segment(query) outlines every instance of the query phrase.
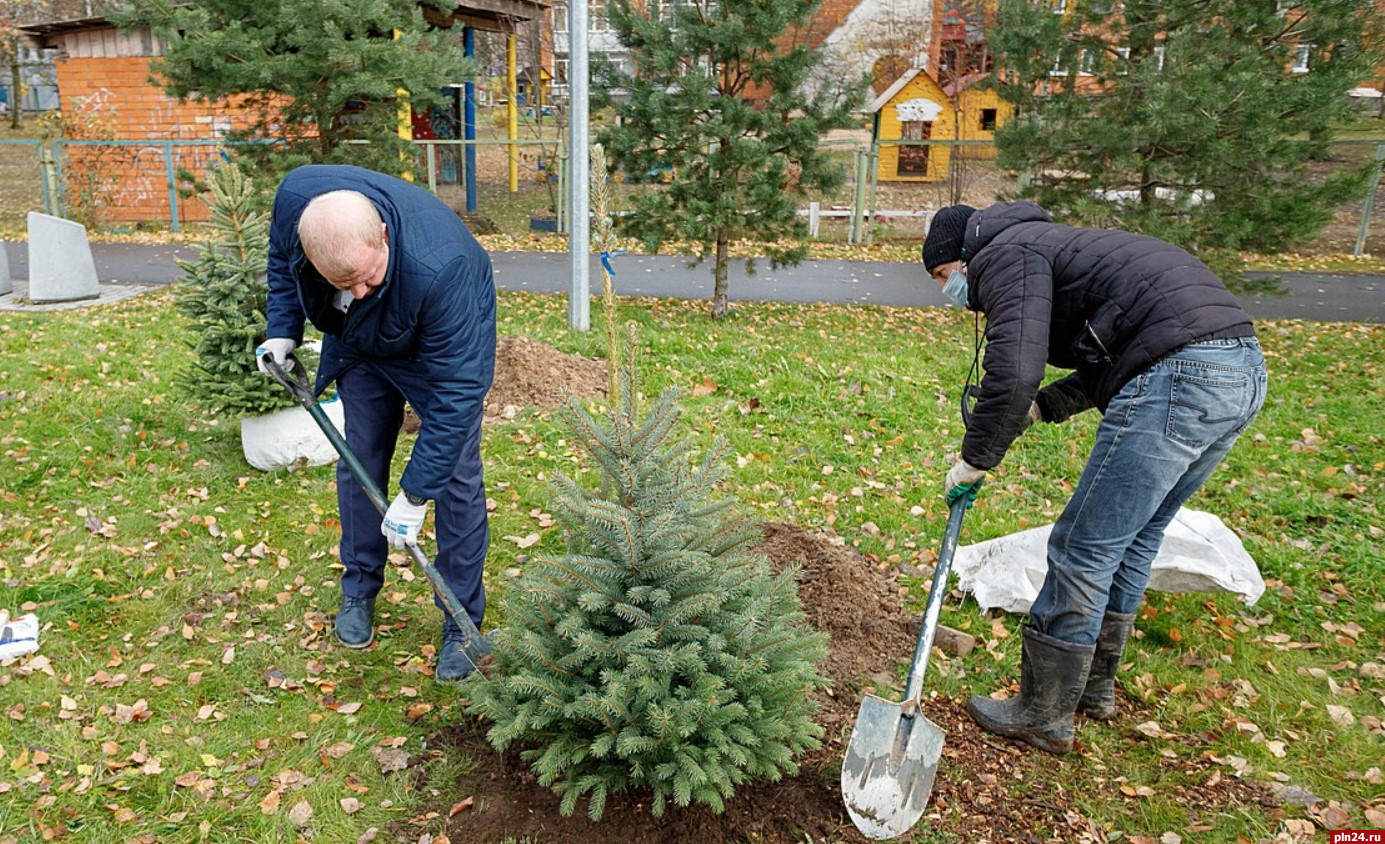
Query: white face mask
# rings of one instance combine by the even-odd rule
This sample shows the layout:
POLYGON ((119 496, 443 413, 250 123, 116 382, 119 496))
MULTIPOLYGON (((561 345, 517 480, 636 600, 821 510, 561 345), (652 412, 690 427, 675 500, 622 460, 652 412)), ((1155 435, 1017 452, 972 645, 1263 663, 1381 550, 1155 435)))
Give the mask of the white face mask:
POLYGON ((966 308, 968 303, 968 283, 964 268, 951 271, 942 289, 943 295, 959 307, 966 308))

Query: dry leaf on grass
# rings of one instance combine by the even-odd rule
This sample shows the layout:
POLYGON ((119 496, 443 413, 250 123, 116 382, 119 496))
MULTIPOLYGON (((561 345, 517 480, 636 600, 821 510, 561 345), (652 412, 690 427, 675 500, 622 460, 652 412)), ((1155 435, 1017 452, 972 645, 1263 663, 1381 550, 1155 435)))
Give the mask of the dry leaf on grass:
POLYGON ((372 750, 382 773, 386 774, 397 771, 403 770, 409 766, 409 754, 406 750, 398 749, 389 749, 376 748, 372 750))
POLYGON ((297 827, 301 828, 307 826, 311 820, 313 814, 313 810, 310 804, 304 800, 297 803, 291 808, 288 814, 289 820, 297 827))

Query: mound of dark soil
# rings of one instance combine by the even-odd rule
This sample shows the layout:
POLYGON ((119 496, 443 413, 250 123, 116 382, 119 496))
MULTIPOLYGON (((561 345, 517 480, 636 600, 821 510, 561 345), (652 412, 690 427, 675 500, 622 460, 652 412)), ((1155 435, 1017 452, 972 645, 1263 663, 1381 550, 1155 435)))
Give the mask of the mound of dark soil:
MULTIPOLYGON (((485 418, 487 422, 503 421, 514 417, 517 411, 525 407, 554 408, 561 406, 569 392, 583 398, 606 396, 608 380, 605 361, 562 352, 546 344, 528 337, 502 335, 497 337, 497 345, 494 380, 485 400, 485 418)), ((419 428, 419 419, 410 410, 405 416, 404 431, 414 434, 419 428)))

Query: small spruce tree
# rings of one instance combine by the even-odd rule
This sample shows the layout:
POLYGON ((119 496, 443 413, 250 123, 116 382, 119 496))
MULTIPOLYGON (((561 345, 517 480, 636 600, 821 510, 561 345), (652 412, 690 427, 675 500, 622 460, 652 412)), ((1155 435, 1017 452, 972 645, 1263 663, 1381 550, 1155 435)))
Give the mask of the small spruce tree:
POLYGON ((211 173, 209 195, 211 240, 199 245, 197 260, 176 262, 184 273, 178 293, 177 310, 190 319, 196 336, 190 342, 198 357, 182 381, 193 398, 211 412, 238 416, 264 414, 291 406, 295 403, 286 390, 258 372, 253 351, 265 337, 267 286, 265 279, 268 250, 268 215, 260 210, 256 188, 234 163, 224 163, 211 173))
POLYGON ((493 721, 487 738, 500 751, 517 743, 541 782, 561 795, 561 812, 570 816, 584 796, 591 819, 601 819, 608 796, 639 788, 652 791, 652 814, 696 801, 720 812, 738 784, 796 773, 796 756, 821 744, 809 692, 824 683, 815 666, 825 655, 825 636, 806 627, 796 591, 795 570, 772 575, 766 559, 746 552, 759 527, 711 495, 726 472, 726 443, 720 439, 695 468, 688 460, 688 445, 674 435, 680 413, 677 389, 666 390, 641 418, 637 410, 633 331, 620 370, 620 390, 609 419, 600 422, 571 398, 564 417, 602 474, 601 489, 587 490, 565 475, 554 481, 554 515, 567 534, 567 553, 531 564, 505 606, 509 623, 497 633, 495 672, 472 681, 470 711, 493 721))

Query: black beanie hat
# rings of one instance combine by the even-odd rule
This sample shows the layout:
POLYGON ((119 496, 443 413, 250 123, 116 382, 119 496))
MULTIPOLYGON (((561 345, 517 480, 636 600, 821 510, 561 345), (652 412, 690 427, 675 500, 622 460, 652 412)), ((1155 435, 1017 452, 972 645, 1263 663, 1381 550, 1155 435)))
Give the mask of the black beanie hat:
POLYGON ((922 256, 926 271, 930 273, 939 265, 962 258, 963 242, 967 220, 977 210, 969 205, 959 204, 943 208, 934 215, 922 249, 922 256))

